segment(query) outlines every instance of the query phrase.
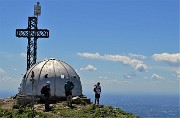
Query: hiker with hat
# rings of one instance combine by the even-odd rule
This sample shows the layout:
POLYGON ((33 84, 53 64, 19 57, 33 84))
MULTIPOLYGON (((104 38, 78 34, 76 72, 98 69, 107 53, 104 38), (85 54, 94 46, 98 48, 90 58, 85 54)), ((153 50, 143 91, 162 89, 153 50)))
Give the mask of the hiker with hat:
POLYGON ((49 106, 49 99, 51 95, 50 92, 50 82, 48 81, 47 80, 46 85, 44 85, 41 89, 41 94, 43 94, 45 98, 45 111, 49 111, 50 107, 49 106))
POLYGON ((94 84, 94 89, 93 90, 95 93, 95 105, 96 103, 97 101, 97 104, 99 104, 99 100, 101 92, 101 88, 100 83, 99 81, 95 86, 94 84))
POLYGON ((67 102, 68 106, 71 106, 72 108, 72 90, 74 87, 74 85, 72 81, 68 80, 65 82, 64 88, 65 90, 65 95, 67 98, 67 102))

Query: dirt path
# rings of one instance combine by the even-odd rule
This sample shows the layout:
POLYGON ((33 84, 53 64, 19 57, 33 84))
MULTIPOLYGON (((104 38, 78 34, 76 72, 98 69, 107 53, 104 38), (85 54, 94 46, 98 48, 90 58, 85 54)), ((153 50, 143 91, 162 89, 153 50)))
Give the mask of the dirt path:
POLYGON ((5 98, 7 99, 2 99, 1 101, 3 105, 0 107, 2 109, 12 109, 14 102, 14 100, 9 98, 5 98))

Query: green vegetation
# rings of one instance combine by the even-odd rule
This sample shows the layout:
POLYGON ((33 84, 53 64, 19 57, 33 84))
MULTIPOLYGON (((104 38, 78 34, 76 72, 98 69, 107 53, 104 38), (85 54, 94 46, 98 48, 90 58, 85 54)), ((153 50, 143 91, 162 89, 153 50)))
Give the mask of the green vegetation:
POLYGON ((1 102, 0 102, 0 107, 5 103, 1 102))
MULTIPOLYGON (((30 110, 26 109, 19 109, 21 110, 14 109, 10 110, 4 109, 0 109, 0 118, 32 118, 32 111, 29 109, 30 110)), ((38 118, 54 118, 50 115, 44 114, 40 112, 35 112, 34 115, 35 116, 38 118)))
POLYGON ((65 109, 63 106, 59 106, 55 108, 54 108, 53 112, 56 114, 61 115, 59 116, 70 117, 75 117, 80 118, 78 117, 88 118, 92 118, 105 117, 109 118, 109 117, 113 118, 111 117, 127 118, 140 118, 137 116, 132 115, 134 114, 128 113, 127 113, 123 111, 118 108, 114 108, 111 106, 107 106, 91 104, 90 105, 82 106, 84 105, 78 106, 80 105, 75 105, 74 108, 65 107, 65 109))
MULTIPOLYGON (((69 107, 67 106, 67 102, 58 102, 60 103, 52 104, 51 105, 51 110, 48 112, 44 112, 44 104, 36 104, 35 106, 35 110, 34 114, 35 118, 55 118, 60 117, 81 118, 97 118, 102 117, 111 118, 115 117, 116 118, 139 118, 139 116, 134 116, 133 114, 129 113, 127 113, 118 108, 113 108, 112 106, 108 106, 91 104, 87 105, 77 104, 73 104, 73 107, 69 107)), ((7 104, 5 103, 0 102, 0 118, 31 118, 33 114, 30 106, 29 107, 27 106, 22 108, 15 105, 12 106, 11 109, 1 109, 3 108, 2 106, 7 104)))

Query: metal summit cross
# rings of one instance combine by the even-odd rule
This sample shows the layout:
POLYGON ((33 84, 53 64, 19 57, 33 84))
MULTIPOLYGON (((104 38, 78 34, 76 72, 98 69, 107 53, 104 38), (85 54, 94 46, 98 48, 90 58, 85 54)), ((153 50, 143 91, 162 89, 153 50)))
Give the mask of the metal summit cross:
POLYGON ((41 12, 41 5, 40 7, 39 2, 37 2, 37 5, 34 5, 34 17, 28 17, 28 28, 26 29, 16 29, 16 37, 20 38, 20 37, 24 38, 28 38, 27 53, 27 71, 32 65, 36 64, 37 54, 37 39, 40 38, 48 38, 49 36, 49 30, 45 29, 38 29, 37 25, 38 23, 38 16, 40 16, 41 12))

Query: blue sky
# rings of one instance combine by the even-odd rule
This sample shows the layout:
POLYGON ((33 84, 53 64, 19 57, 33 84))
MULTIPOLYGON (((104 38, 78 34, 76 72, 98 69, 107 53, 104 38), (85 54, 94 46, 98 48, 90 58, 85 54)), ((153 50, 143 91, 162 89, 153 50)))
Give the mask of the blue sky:
MULTIPOLYGON (((38 28, 49 29, 50 33, 49 39, 38 39, 37 61, 40 61, 46 58, 55 58, 64 61, 72 66, 80 76, 84 93, 92 92, 93 85, 99 81, 101 84, 103 93, 127 93, 168 94, 179 94, 180 76, 180 69, 179 65, 180 61, 179 44, 179 0, 39 0, 42 9, 42 13, 38 20, 38 28)), ((27 39, 23 38, 17 38, 15 35, 15 30, 19 28, 27 28, 28 17, 34 14, 33 8, 37 1, 33 0, 0 0, 0 88, 1 86, 0 92, 7 91, 13 93, 17 92, 17 89, 26 70, 26 55, 27 39)))

